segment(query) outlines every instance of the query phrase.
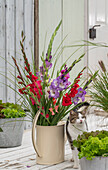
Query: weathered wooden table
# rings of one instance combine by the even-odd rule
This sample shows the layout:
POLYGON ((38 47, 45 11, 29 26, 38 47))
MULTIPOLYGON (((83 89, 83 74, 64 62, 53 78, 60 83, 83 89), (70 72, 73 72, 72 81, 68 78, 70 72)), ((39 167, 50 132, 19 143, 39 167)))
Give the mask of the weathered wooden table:
POLYGON ((34 149, 32 145, 31 136, 31 130, 26 130, 24 133, 23 138, 22 145, 18 147, 13 148, 1 149, 0 147, 0 169, 6 170, 9 169, 24 170, 22 169, 35 170, 39 170, 43 169, 48 170, 69 170, 69 169, 73 170, 72 166, 73 164, 70 160, 72 155, 71 150, 68 143, 66 143, 65 150, 65 161, 62 163, 55 165, 40 165, 36 164, 36 155, 34 149))

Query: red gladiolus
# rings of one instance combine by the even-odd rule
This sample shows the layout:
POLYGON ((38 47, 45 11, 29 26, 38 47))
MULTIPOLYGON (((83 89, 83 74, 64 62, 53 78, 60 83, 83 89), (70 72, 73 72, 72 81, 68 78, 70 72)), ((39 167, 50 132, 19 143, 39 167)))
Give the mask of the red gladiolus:
POLYGON ((22 88, 22 90, 26 90, 26 88, 22 88))
POLYGON ((79 86, 76 82, 73 86, 76 90, 79 86))
POLYGON ((35 81, 39 78, 35 76, 33 74, 32 77, 32 81, 35 81))
MULTIPOLYGON (((39 102, 40 102, 41 95, 43 94, 42 91, 41 81, 36 79, 38 78, 37 77, 33 75, 32 75, 34 80, 32 84, 28 84, 26 87, 30 86, 30 93, 31 91, 34 95, 35 96, 37 97, 39 102)), ((34 105, 34 102, 33 103, 34 105)))
POLYGON ((28 75, 25 76, 30 79, 30 76, 28 75))
POLYGON ((28 69, 25 65, 25 69, 28 73, 28 69))
POLYGON ((35 100, 31 97, 30 98, 33 105, 36 104, 35 100))
POLYGON ((32 72, 29 72, 29 75, 32 75, 32 72))
POLYGON ((78 92, 79 91, 74 88, 72 88, 71 91, 72 92, 68 95, 73 98, 74 96, 75 98, 75 96, 78 92))
POLYGON ((21 79, 21 76, 18 75, 17 78, 21 79))
POLYGON ((23 82, 18 82, 18 84, 23 84, 23 82))
POLYGON ((40 114, 43 115, 42 111, 40 114))
POLYGON ((24 94, 24 91, 23 93, 22 89, 17 90, 21 93, 19 94, 24 94))
POLYGON ((54 97, 53 100, 53 104, 55 105, 57 101, 54 97))
POLYGON ((45 114, 47 115, 44 117, 49 118, 49 114, 45 114))
POLYGON ((63 99, 62 104, 64 106, 68 106, 72 104, 72 102, 70 97, 67 92, 64 97, 63 95, 63 99))

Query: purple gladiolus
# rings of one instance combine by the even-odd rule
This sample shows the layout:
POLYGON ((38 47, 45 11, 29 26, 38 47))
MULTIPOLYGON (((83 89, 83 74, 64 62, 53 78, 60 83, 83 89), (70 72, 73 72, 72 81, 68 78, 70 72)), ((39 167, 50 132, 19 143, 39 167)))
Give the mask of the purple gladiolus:
POLYGON ((78 97, 74 97, 73 100, 74 105, 77 105, 79 101, 79 98, 78 97))
POLYGON ((58 83, 58 78, 56 79, 54 79, 51 84, 50 88, 53 89, 57 89, 59 84, 58 83))
POLYGON ((46 58, 45 62, 46 64, 46 68, 50 69, 52 67, 52 63, 50 63, 46 58))
POLYGON ((73 99, 74 106, 75 105, 78 103, 80 97, 83 103, 85 99, 85 97, 86 91, 84 90, 80 87, 78 90, 78 92, 74 98, 73 99))
POLYGON ((57 89, 50 89, 49 98, 54 97, 52 98, 56 98, 55 99, 59 97, 59 93, 57 89))
POLYGON ((87 92, 80 87, 78 90, 78 93, 77 94, 80 99, 81 97, 82 102, 84 102, 86 93, 87 92))

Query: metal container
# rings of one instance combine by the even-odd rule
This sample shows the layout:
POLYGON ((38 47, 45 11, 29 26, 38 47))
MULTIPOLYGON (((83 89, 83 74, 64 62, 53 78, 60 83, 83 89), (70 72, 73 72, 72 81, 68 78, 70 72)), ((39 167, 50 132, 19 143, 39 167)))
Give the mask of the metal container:
POLYGON ((94 160, 86 160, 85 156, 84 159, 83 157, 80 161, 81 170, 108 170, 108 157, 96 157, 92 159, 94 160))
POLYGON ((22 142, 22 138, 24 129, 24 118, 10 118, 12 119, 8 118, 10 119, 0 119, 0 127, 2 128, 3 132, 0 132, 0 148, 6 148, 20 146, 22 142))
POLYGON ((53 126, 40 126, 36 125, 37 120, 40 113, 38 112, 35 117, 33 122, 32 135, 32 139, 34 148, 37 154, 36 159, 36 163, 39 164, 45 164, 50 165, 59 163, 64 161, 64 147, 65 141, 64 128, 65 124, 63 122, 61 125, 53 126), (35 139, 35 132, 36 134, 36 142, 35 139))

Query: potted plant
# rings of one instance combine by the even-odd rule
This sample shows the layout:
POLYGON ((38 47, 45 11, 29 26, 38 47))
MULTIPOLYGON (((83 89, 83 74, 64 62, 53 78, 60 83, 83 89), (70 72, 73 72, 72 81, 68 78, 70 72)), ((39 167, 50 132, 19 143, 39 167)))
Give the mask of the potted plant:
POLYGON ((105 65, 103 61, 99 61, 99 67, 100 65, 99 73, 98 73, 96 78, 93 80, 92 85, 92 90, 90 90, 90 94, 92 98, 92 100, 91 100, 94 106, 95 106, 105 112, 106 112, 106 116, 108 116, 108 73, 106 69, 105 65))
POLYGON ((22 137, 24 128, 24 121, 25 113, 21 107, 20 105, 11 103, 2 103, 1 99, 0 101, 0 130, 1 128, 0 135, 0 148, 4 148, 11 147, 20 146, 22 141, 22 137))
POLYGON ((74 140, 73 143, 74 146, 77 147, 77 148, 79 152, 78 154, 80 161, 81 170, 89 170, 93 169, 98 170, 107 170, 108 168, 108 131, 103 130, 101 131, 83 132, 83 134, 78 136, 77 140, 74 140))
POLYGON ((20 43, 25 65, 24 69, 19 67, 20 66, 14 57, 12 57, 18 72, 17 80, 18 84, 19 92, 21 97, 25 102, 25 107, 30 110, 30 117, 32 118, 33 122, 32 134, 33 144, 37 154, 37 163, 42 164, 55 164, 64 161, 64 124, 59 122, 72 110, 76 108, 80 103, 80 98, 84 103, 84 95, 85 97, 87 87, 91 83, 92 79, 96 77, 97 72, 86 82, 83 83, 82 87, 79 86, 80 78, 85 68, 85 67, 79 72, 72 82, 69 81, 70 76, 69 74, 75 66, 82 59, 85 54, 82 54, 78 59, 71 63, 69 67, 67 67, 66 62, 61 66, 59 70, 56 70, 56 64, 59 56, 63 51, 63 49, 60 50, 61 44, 62 46, 63 40, 56 52, 52 55, 52 45, 55 37, 62 23, 61 20, 59 24, 56 28, 54 32, 51 37, 46 54, 45 55, 43 51, 41 58, 42 62, 42 65, 37 72, 34 64, 30 65, 24 50, 24 44, 25 37, 22 31, 22 39, 20 43), (55 60, 53 67, 52 65, 52 61, 53 57, 55 60), (36 127, 36 142, 35 139, 35 125, 36 127), (20 70, 23 69, 24 77, 20 70), (54 78, 54 71, 57 74, 54 78), (33 65, 33 70, 31 69, 33 65), (77 98, 76 96, 77 93, 77 98))

